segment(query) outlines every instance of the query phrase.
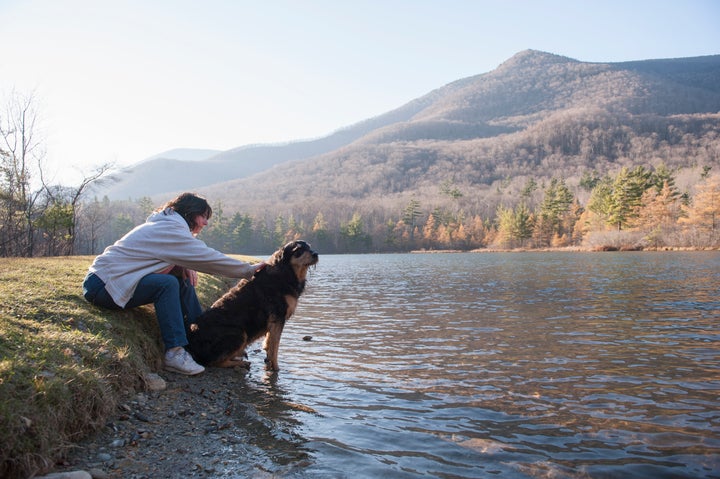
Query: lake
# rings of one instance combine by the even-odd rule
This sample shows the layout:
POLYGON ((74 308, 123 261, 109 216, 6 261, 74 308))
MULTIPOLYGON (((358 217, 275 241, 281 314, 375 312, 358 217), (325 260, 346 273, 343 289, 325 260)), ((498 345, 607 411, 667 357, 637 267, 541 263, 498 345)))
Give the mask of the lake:
POLYGON ((227 445, 259 458, 256 465, 228 463, 222 477, 243 477, 261 471, 269 477, 306 478, 488 478, 720 478, 720 252, 626 253, 512 253, 365 255, 324 255, 308 278, 308 286, 295 315, 286 326, 280 348, 281 371, 273 376, 263 371, 258 343, 249 356, 253 365, 245 380, 246 419, 256 430, 250 444, 227 445))

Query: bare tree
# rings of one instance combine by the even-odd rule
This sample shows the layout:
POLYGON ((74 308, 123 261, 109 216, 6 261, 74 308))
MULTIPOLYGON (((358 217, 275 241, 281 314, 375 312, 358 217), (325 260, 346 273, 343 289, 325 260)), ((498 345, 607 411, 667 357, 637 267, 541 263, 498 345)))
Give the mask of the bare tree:
POLYGON ((44 154, 41 143, 36 136, 36 130, 38 118, 34 105, 34 95, 23 95, 13 92, 0 116, 1 165, 0 190, 1 211, 0 224, 0 255, 5 256, 32 256, 35 248, 35 236, 34 217, 36 213, 36 204, 44 189, 39 187, 33 191, 33 180, 37 180, 42 185, 41 171, 44 154), (38 179, 33 178, 33 173, 37 173, 38 179))
MULTIPOLYGON (((89 175, 84 175, 79 185, 72 187, 46 187, 49 200, 49 206, 45 212, 60 212, 64 221, 49 223, 64 228, 62 234, 63 242, 63 248, 54 252, 49 252, 46 254, 63 254, 70 255, 75 254, 77 240, 76 233, 79 221, 79 215, 82 209, 81 202, 88 190, 90 186, 101 181, 105 175, 113 169, 112 164, 106 163, 96 167, 89 175)), ((50 217, 53 218, 59 216, 57 214, 50 217)))
POLYGON ((21 256, 75 254, 75 239, 80 203, 89 186, 99 181, 113 168, 111 164, 103 164, 82 179, 78 186, 70 187, 48 184, 45 177, 47 173, 44 163, 45 153, 42 142, 38 134, 38 116, 35 106, 34 94, 22 95, 13 91, 4 110, 0 112, 0 256, 21 256))

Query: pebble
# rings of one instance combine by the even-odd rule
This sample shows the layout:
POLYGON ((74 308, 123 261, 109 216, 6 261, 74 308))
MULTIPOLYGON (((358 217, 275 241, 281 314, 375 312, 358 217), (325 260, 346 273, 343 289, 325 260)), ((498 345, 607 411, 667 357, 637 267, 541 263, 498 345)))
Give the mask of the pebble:
POLYGON ((89 472, 83 471, 69 471, 67 472, 52 473, 44 476, 36 476, 36 479, 93 479, 93 476, 89 472))
POLYGON ((150 373, 145 376, 145 382, 147 387, 149 391, 156 392, 162 391, 167 388, 167 384, 165 380, 156 373, 150 373))
POLYGON ((103 471, 98 469, 91 469, 87 472, 89 472, 92 478, 93 479, 109 479, 109 475, 103 471))
POLYGON ((124 446, 125 444, 125 440, 123 439, 116 439, 111 442, 110 447, 116 448, 120 448, 124 446))
POLYGON ((140 412, 135 412, 134 415, 134 417, 140 421, 145 422, 151 422, 151 419, 146 415, 140 412))

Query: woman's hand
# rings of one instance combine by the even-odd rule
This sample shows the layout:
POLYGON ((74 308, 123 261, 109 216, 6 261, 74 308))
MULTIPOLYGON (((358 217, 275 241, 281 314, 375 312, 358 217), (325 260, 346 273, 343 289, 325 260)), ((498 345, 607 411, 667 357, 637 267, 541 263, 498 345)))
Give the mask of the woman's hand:
POLYGON ((198 281, 198 274, 196 271, 188 269, 183 269, 183 279, 187 279, 192 286, 196 288, 198 281))

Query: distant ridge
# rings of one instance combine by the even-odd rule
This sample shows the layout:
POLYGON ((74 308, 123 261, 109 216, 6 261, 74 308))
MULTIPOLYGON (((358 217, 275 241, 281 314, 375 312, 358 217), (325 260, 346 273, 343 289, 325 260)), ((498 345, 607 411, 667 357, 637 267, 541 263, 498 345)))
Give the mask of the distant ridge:
POLYGON ((201 160, 184 162, 159 158, 143 162, 108 189, 110 198, 151 196, 164 199, 176 192, 192 188, 223 204, 228 211, 260 212, 270 215, 294 205, 310 214, 329 207, 349 210, 398 210, 413 196, 438 203, 438 185, 450 181, 465 193, 458 206, 489 209, 517 194, 526 178, 545 179, 562 174, 571 185, 577 185, 583 172, 595 170, 600 174, 624 165, 664 163, 673 168, 696 168, 703 165, 720 168, 715 137, 720 137, 720 55, 673 59, 645 60, 617 63, 592 63, 528 49, 513 56, 492 71, 454 81, 392 111, 339 130, 323 138, 273 145, 243 146, 201 160), (161 185, 155 180, 161 170, 167 178, 161 185))
POLYGON ((402 107, 381 115, 338 130, 325 137, 308 140, 300 140, 281 144, 255 145, 247 145, 224 151, 179 149, 156 155, 117 173, 108 181, 95 190, 96 195, 116 199, 140 198, 183 190, 195 190, 201 187, 235 178, 245 178, 269 169, 278 164, 305 159, 332 151, 344 146, 383 126, 410 119, 414 114, 426 105, 423 101, 416 100, 402 107), (201 158, 203 152, 212 153, 201 158))

